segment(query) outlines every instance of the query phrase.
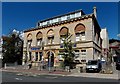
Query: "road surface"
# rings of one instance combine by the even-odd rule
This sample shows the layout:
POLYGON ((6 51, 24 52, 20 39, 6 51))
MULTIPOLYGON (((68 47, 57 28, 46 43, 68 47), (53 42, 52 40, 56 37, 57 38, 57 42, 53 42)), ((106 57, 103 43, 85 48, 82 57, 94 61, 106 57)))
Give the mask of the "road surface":
MULTIPOLYGON (((21 82, 30 82, 28 83, 33 82, 88 82, 86 83, 93 82, 98 82, 96 83, 101 82, 116 82, 113 84, 117 83, 116 84, 118 83, 118 80, 110 79, 106 79, 92 78, 78 77, 64 76, 59 76, 53 75, 55 76, 51 75, 41 75, 37 76, 35 75, 31 76, 27 75, 23 75, 19 73, 15 73, 14 71, 14 73, 10 72, 2 72, 2 80, 3 84, 5 82, 17 82, 15 83, 21 82)), ((25 83, 21 83, 23 84, 25 83)))

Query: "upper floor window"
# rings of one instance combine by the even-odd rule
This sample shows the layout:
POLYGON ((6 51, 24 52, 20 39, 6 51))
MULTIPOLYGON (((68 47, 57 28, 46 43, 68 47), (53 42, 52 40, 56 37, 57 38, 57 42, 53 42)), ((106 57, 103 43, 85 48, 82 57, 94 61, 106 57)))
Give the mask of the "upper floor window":
POLYGON ((47 33, 47 43, 49 44, 53 44, 54 42, 54 32, 51 28, 47 33))
POLYGON ((60 36, 60 43, 62 44, 64 42, 65 38, 64 36, 60 36))
POLYGON ((70 19, 70 15, 69 16, 68 14, 67 19, 70 19))
POLYGON ((75 13, 75 17, 80 17, 81 16, 81 12, 77 12, 79 13, 75 13))
POLYGON ((31 47, 32 41, 33 40, 28 40, 27 43, 28 47, 31 47))
POLYGON ((70 17, 71 18, 75 18, 75 14, 71 14, 70 17))
POLYGON ((67 16, 62 16, 61 19, 61 21, 67 20, 67 16))
POLYGON ((27 43, 28 47, 31 47, 32 45, 31 46, 32 42, 32 34, 30 32, 27 37, 27 43))
POLYGON ((81 41, 85 40, 85 32, 80 32, 82 33, 76 33, 76 41, 78 41, 83 40, 81 41))
POLYGON ((54 37, 48 37, 48 44, 53 44, 54 42, 54 37))
POLYGON ((85 26, 82 24, 78 24, 75 28, 76 40, 76 41, 85 40, 85 26))
POLYGON ((85 40, 85 32, 81 32, 80 34, 81 36, 81 40, 85 40))
POLYGON ((42 42, 42 39, 37 39, 37 46, 41 46, 42 42))
POLYGON ((66 36, 67 36, 68 32, 68 28, 67 27, 63 27, 62 29, 61 27, 60 34, 60 43, 63 43, 63 39, 64 41, 66 36))
POLYGON ((36 36, 37 39, 36 44, 38 46, 40 46, 42 42, 42 38, 43 36, 41 32, 38 32, 36 36))
POLYGON ((80 41, 80 34, 78 33, 76 33, 76 41, 80 41))

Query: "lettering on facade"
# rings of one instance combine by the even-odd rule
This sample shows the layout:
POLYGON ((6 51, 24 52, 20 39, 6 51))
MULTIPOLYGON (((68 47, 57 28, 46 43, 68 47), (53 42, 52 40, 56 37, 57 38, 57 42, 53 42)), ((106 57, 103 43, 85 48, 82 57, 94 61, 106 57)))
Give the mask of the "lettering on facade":
POLYGON ((40 48, 32 47, 31 50, 40 50, 40 48))

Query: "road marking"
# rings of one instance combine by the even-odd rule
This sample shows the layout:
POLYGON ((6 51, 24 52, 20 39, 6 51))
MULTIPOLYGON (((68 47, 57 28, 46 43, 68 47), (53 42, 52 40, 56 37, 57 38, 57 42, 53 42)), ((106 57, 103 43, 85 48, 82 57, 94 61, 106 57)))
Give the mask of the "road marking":
POLYGON ((17 80, 23 80, 20 78, 14 78, 17 80))
POLYGON ((17 75, 20 76, 24 74, 19 73, 15 75, 17 75))
POLYGON ((45 77, 47 78, 54 79, 59 77, 45 77))

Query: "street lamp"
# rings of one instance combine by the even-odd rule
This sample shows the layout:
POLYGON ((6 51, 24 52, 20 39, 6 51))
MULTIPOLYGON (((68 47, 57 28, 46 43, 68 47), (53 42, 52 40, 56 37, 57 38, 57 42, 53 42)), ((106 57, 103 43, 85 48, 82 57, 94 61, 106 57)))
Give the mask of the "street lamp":
MULTIPOLYGON (((44 42, 43 40, 41 46, 42 50, 42 66, 45 66, 44 65, 44 57, 43 56, 44 56, 43 52, 44 54, 43 49, 44 51, 44 42)), ((44 67, 42 67, 42 68, 43 68, 44 67)))
POLYGON ((49 73, 51 70, 51 52, 50 50, 49 62, 49 73))
MULTIPOLYGON (((50 48, 49 57, 49 73, 51 70, 51 58, 52 54, 51 50, 51 46, 50 44, 50 48)), ((52 45, 52 38, 50 42, 51 42, 52 45)))

